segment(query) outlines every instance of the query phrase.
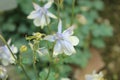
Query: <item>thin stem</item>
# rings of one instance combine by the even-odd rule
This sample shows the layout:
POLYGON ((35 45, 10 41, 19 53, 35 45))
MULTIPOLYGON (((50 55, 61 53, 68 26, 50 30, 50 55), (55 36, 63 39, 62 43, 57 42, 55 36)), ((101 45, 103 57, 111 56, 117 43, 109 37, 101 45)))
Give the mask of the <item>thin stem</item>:
POLYGON ((74 10, 75 4, 75 0, 72 0, 72 13, 71 22, 71 26, 73 24, 74 16, 74 10))
POLYGON ((35 73, 36 79, 39 80, 37 75, 39 74, 37 74, 36 61, 36 54, 34 50, 33 53, 33 66, 35 73))
POLYGON ((28 80, 31 80, 27 73, 26 72, 22 64, 20 64, 21 67, 28 80))
POLYGON ((15 61, 22 69, 28 80, 31 80, 27 74, 22 64, 18 61, 17 60, 17 59, 10 48, 6 41, 3 37, 4 36, 0 35, 0 39, 2 40, 5 45, 7 45, 7 47, 15 60, 15 61))
POLYGON ((45 80, 48 80, 50 74, 51 68, 51 62, 49 65, 47 77, 46 76, 45 80))
POLYGON ((48 24, 47 16, 48 15, 44 14, 46 20, 47 26, 49 33, 51 33, 50 26, 49 22, 48 24))
POLYGON ((58 19, 60 19, 60 5, 59 0, 57 0, 58 2, 57 9, 58 15, 58 19))

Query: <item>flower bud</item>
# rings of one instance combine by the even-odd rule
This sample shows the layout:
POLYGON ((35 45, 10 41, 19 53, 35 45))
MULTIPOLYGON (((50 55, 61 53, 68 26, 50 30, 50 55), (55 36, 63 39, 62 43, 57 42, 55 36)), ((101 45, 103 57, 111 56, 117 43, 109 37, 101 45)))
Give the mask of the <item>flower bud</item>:
POLYGON ((20 52, 24 52, 27 51, 27 46, 23 45, 20 47, 20 52))

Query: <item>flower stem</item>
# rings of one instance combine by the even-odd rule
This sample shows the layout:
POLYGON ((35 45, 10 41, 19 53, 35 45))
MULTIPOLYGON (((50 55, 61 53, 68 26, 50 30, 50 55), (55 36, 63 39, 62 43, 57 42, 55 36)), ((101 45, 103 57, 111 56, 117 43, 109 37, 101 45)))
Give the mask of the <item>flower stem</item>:
POLYGON ((39 74, 37 74, 36 61, 36 54, 34 50, 33 53, 33 67, 35 72, 36 80, 39 80, 37 75, 39 74))
POLYGON ((47 76, 45 79, 46 80, 48 80, 50 74, 51 68, 51 62, 49 65, 47 76))
POLYGON ((75 0, 72 0, 72 13, 71 22, 71 26, 73 24, 74 16, 74 10, 75 4, 75 0))
POLYGON ((3 37, 4 36, 0 35, 0 38, 7 47, 15 60, 15 61, 22 69, 25 75, 28 80, 31 80, 27 73, 26 72, 23 66, 17 59, 10 48, 6 41, 3 37))

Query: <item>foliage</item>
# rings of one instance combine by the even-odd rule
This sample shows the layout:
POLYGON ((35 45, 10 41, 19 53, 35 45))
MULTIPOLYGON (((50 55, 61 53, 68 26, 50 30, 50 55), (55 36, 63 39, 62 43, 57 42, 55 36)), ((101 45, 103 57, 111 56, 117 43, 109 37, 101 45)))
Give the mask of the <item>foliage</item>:
MULTIPOLYGON (((71 67, 68 65, 70 64, 79 66, 83 68, 87 65, 88 60, 90 57, 90 50, 91 45, 97 48, 101 48, 105 47, 104 37, 109 37, 113 35, 113 30, 110 24, 106 24, 104 20, 102 21, 97 20, 100 18, 100 17, 98 13, 100 11, 104 8, 104 2, 103 4, 102 0, 76 0, 75 4, 74 13, 74 18, 73 22, 71 22, 72 10, 71 11, 72 5, 72 0, 64 0, 61 7, 60 6, 61 13, 60 11, 60 16, 63 21, 64 27, 62 28, 66 29, 66 27, 70 26, 70 23, 74 23, 77 25, 77 29, 75 31, 75 36, 76 34, 78 38, 79 36, 80 41, 79 45, 76 48, 77 53, 72 55, 73 56, 62 56, 63 62, 56 63, 55 62, 56 66, 52 66, 56 68, 55 72, 56 71, 55 73, 54 70, 53 68, 48 79, 49 80, 56 80, 54 76, 58 77, 60 80, 60 76, 64 77, 68 77, 70 72, 72 71, 71 67), (80 18, 84 16, 85 20, 80 18), (56 73, 59 72, 61 74, 57 75, 56 73), (82 20, 85 22, 80 22, 82 20)), ((1 14, 0 17, 1 31, 3 34, 7 39, 11 36, 14 42, 14 44, 18 46, 19 47, 22 45, 27 45, 27 41, 24 38, 29 35, 30 35, 34 32, 40 32, 48 34, 46 27, 43 31, 40 27, 35 27, 32 22, 33 21, 27 20, 26 16, 33 10, 32 1, 33 0, 17 0, 17 5, 19 6, 15 9, 8 12, 3 11, 1 12, 5 14, 1 14)), ((39 73, 40 79, 41 80, 45 80, 44 78, 46 77, 47 71, 43 69, 45 68, 43 67, 48 67, 48 66, 50 62, 47 55, 47 56, 39 57, 41 56, 37 57, 37 68, 39 73)), ((28 70, 32 78, 33 76, 34 78, 33 72, 32 74, 33 71, 30 66, 32 65, 32 61, 31 59, 33 54, 30 52, 32 52, 29 47, 28 51, 23 54, 22 55, 22 63, 29 66, 28 70)), ((54 32, 53 33, 57 31, 57 21, 55 21, 50 24, 51 28, 54 32)), ((50 10, 52 12, 57 14, 55 15, 58 15, 56 11, 57 11, 57 6, 54 4, 50 10)), ((42 41, 40 42, 40 46, 45 45, 43 46, 47 46, 46 42, 42 41)), ((40 2, 37 0, 35 0, 35 2, 43 6, 44 2, 40 2)), ((48 46, 52 44, 48 42, 48 46)))

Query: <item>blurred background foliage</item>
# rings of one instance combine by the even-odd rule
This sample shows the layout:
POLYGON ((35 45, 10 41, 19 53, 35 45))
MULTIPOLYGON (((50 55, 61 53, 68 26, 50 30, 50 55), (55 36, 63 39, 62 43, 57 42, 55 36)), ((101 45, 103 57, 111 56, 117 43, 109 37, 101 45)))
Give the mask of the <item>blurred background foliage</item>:
MULTIPOLYGON (((102 9, 103 10, 105 5, 103 0, 75 0, 74 15, 73 22, 76 26, 77 24, 77 29, 75 29, 75 35, 77 35, 79 37, 80 41, 79 45, 76 47, 77 53, 69 57, 65 56, 61 56, 63 57, 63 62, 58 61, 61 63, 53 67, 53 70, 56 69, 56 71, 53 71, 50 76, 51 76, 49 80, 55 80, 53 75, 56 75, 56 77, 63 76, 61 77, 66 77, 70 75, 71 75, 72 69, 69 65, 71 64, 74 65, 78 66, 82 68, 86 67, 87 64, 89 59, 91 56, 90 48, 92 47, 100 49, 103 48, 105 48, 105 38, 108 37, 112 37, 113 35, 113 29, 109 21, 101 17, 99 13, 102 13, 102 9), (59 73, 57 72, 61 73, 58 75, 54 74, 54 72, 59 73)), ((12 38, 13 42, 18 48, 22 45, 25 44, 27 45, 27 41, 25 40, 25 36, 30 35, 32 35, 33 32, 39 32, 46 33, 46 27, 43 31, 40 27, 35 27, 33 24, 32 20, 29 20, 26 18, 29 13, 33 10, 32 0, 0 0, 0 31, 4 36, 7 39, 12 38)), ((72 0, 63 0, 61 7, 60 15, 65 29, 70 26, 71 26, 72 6, 72 0)), ((44 66, 45 67, 47 68, 49 64, 48 57, 44 57, 46 56, 38 58, 38 60, 37 67, 40 73, 41 78, 44 78, 40 80, 44 80, 45 75, 47 70, 43 70, 44 66)), ((32 73, 33 71, 31 65, 32 67, 32 59, 31 61, 32 55, 31 50, 29 50, 25 53, 21 55, 23 55, 23 63, 28 66, 30 67, 28 68, 27 68, 29 75, 34 78, 34 74, 32 73)), ((53 33, 57 31, 57 21, 52 21, 52 22, 50 25, 51 30, 53 30, 53 33)), ((57 7, 54 3, 50 10, 53 13, 57 16, 57 7)), ((39 0, 35 0, 33 1, 41 5, 45 4, 47 1, 44 2, 44 0, 40 2, 39 0)), ((44 45, 45 47, 46 43, 44 41, 40 43, 40 46, 44 45)), ((20 70, 18 66, 17 72, 20 73, 21 73, 21 68, 20 70)))

